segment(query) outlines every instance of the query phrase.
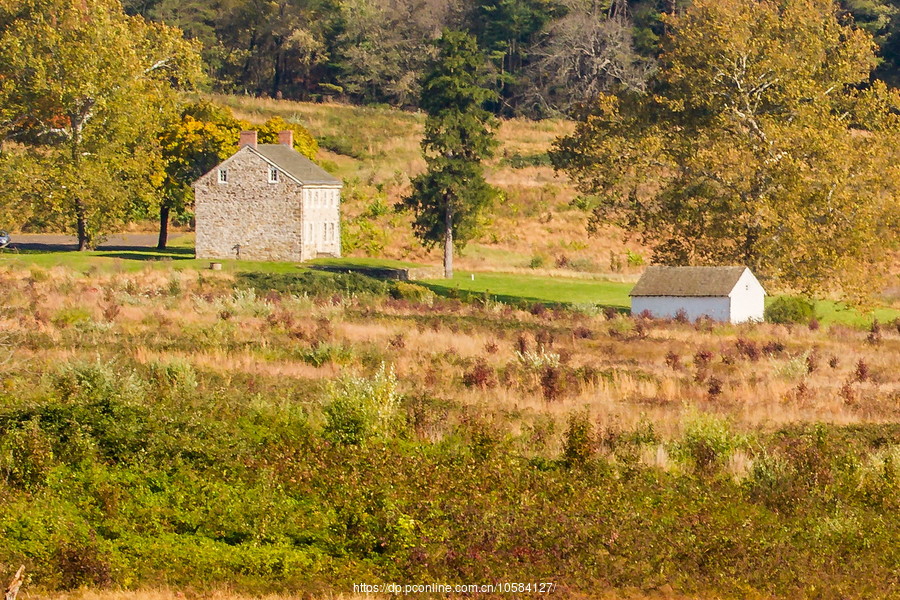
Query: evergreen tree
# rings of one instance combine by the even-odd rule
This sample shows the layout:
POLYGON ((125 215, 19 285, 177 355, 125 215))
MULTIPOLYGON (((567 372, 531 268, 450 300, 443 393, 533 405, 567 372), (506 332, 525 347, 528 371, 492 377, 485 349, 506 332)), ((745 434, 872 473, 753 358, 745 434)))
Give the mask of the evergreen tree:
POLYGON ((427 166, 426 172, 412 179, 412 193, 403 200, 403 204, 414 213, 414 233, 427 246, 443 243, 445 277, 452 278, 454 247, 461 249, 476 231, 479 217, 495 196, 495 191, 484 179, 482 160, 491 157, 495 144, 492 129, 496 121, 483 105, 496 98, 496 93, 485 85, 482 70, 485 60, 473 37, 463 32, 445 31, 438 43, 439 53, 423 81, 420 103, 428 115, 421 145, 427 166))

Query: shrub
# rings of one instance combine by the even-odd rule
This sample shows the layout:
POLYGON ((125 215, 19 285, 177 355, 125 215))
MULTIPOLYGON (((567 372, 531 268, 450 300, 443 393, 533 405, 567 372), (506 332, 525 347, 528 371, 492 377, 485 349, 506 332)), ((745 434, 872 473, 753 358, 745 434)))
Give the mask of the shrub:
POLYGON ((403 282, 395 282, 390 291, 390 296, 395 299, 400 300, 406 300, 416 302, 428 302, 434 298, 434 293, 429 289, 419 285, 403 282))
POLYGON ((10 483, 23 488, 28 488, 42 484, 50 470, 55 464, 51 441, 42 429, 38 418, 34 418, 16 427, 0 432, 0 477, 10 483))
POLYGON ((681 440, 677 445, 676 454, 691 466, 696 475, 708 475, 714 473, 727 463, 730 457, 739 444, 738 440, 732 433, 728 422, 709 414, 698 413, 694 415, 687 420, 685 431, 681 440))
POLYGON ((386 296, 393 286, 385 282, 357 273, 336 273, 310 272, 277 274, 271 273, 248 272, 236 274, 238 285, 247 288, 253 288, 260 292, 275 291, 288 294, 315 296, 332 296, 336 294, 386 296))
POLYGON ((695 366, 699 368, 708 366, 711 361, 713 357, 712 351, 706 350, 700 350, 695 354, 694 358, 694 362, 695 366))
POLYGON ((547 367, 558 367, 560 364, 560 354, 546 351, 543 347, 536 351, 525 351, 523 352, 517 351, 516 355, 521 365, 527 369, 534 371, 541 371, 547 367))
POLYGON ((536 255, 531 258, 528 266, 533 269, 537 269, 541 268, 545 266, 547 261, 546 257, 542 255, 536 255))
POLYGON ((873 454, 859 471, 859 483, 858 488, 866 502, 875 506, 895 510, 900 507, 900 446, 893 445, 880 450, 873 454))
POLYGON ((753 362, 758 361, 761 355, 761 352, 758 345, 755 341, 738 338, 735 344, 737 352, 742 356, 753 362))
POLYGON ((552 402, 558 400, 563 394, 566 382, 564 373, 561 367, 549 363, 541 372, 540 382, 543 398, 548 402, 552 402))
POLYGON ((87 363, 77 362, 64 364, 52 377, 53 386, 62 400, 69 401, 78 400, 92 402, 106 400, 117 395, 121 377, 110 364, 102 363, 87 363))
POLYGON ((565 464, 569 466, 582 466, 590 460, 596 451, 596 441, 589 415, 587 411, 582 411, 571 414, 568 419, 566 431, 564 435, 564 442, 563 455, 565 464))
POLYGON ((766 320, 773 323, 788 324, 794 323, 807 324, 815 317, 815 311, 814 304, 807 298, 796 296, 779 296, 766 306, 764 313, 766 320))
POLYGON ((325 437, 336 443, 346 445, 360 445, 372 436, 392 437, 396 432, 401 420, 401 397, 397 389, 397 380, 393 367, 387 368, 383 362, 377 372, 370 378, 351 376, 343 377, 330 387, 324 409, 326 421, 324 431, 325 437))
POLYGON ((594 339, 594 332, 590 328, 583 326, 578 326, 573 329, 573 337, 576 339, 594 339))
POLYGON ((318 340, 312 346, 299 352, 299 358, 304 362, 315 367, 319 367, 327 363, 342 364, 347 364, 352 360, 354 353, 353 348, 339 343, 334 343, 318 340))
POLYGON ((864 382, 868 380, 870 376, 870 369, 867 363, 861 358, 857 363, 854 373, 854 380, 860 382, 864 382))
POLYGON ((634 252, 630 250, 626 250, 626 259, 629 266, 635 267, 644 265, 645 263, 643 256, 638 253, 634 252))
POLYGON ((60 328, 63 328, 84 323, 90 322, 92 318, 91 314, 87 309, 80 307, 61 308, 52 318, 53 324, 60 328))
POLYGON ((494 388, 497 384, 497 379, 493 368, 483 359, 478 358, 470 370, 465 373, 463 377, 463 383, 468 387, 477 387, 481 389, 494 388))
POLYGON ((211 305, 214 310, 223 320, 227 320, 230 316, 243 314, 247 314, 254 317, 266 317, 272 313, 272 306, 263 298, 258 297, 255 288, 237 289, 229 297, 219 297, 214 300, 211 305))
POLYGON ((794 470, 786 459, 780 455, 764 451, 755 457, 748 478, 743 484, 751 500, 762 503, 770 509, 781 512, 789 511, 798 499, 798 490, 794 470))
POLYGON ((196 373, 192 365, 185 360, 178 358, 165 361, 154 361, 149 366, 150 378, 158 390, 165 395, 174 394, 182 395, 190 393, 196 389, 198 385, 196 373))
POLYGON ((665 362, 668 367, 673 370, 682 370, 682 365, 681 360, 679 355, 673 351, 670 350, 666 355, 665 362))

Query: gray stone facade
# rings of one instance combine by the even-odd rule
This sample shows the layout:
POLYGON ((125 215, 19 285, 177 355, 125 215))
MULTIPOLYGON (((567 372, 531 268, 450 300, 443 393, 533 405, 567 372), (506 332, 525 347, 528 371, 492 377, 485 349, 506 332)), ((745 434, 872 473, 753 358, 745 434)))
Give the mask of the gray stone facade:
POLYGON ((194 183, 196 236, 195 251, 197 258, 273 261, 302 261, 322 256, 340 256, 340 182, 300 155, 289 146, 256 145, 254 136, 233 155, 194 183))

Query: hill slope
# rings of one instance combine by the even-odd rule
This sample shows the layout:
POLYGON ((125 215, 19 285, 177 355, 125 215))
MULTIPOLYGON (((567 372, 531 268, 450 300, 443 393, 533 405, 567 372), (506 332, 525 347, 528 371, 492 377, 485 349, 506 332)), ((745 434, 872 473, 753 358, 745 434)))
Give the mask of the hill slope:
MULTIPOLYGON (((503 192, 503 200, 489 213, 481 236, 467 247, 457 265, 462 269, 553 272, 560 274, 609 274, 634 276, 647 254, 638 243, 622 243, 620 230, 598 237, 587 236, 587 214, 570 204, 577 194, 563 173, 557 174, 550 165, 547 153, 556 137, 571 130, 572 123, 564 120, 531 121, 523 119, 502 120, 496 136, 500 144, 496 157, 488 165, 488 180, 503 192)), ((349 222, 344 230, 352 236, 362 238, 351 253, 358 256, 375 255, 394 259, 439 261, 438 251, 427 252, 411 235, 408 216, 395 214, 393 206, 408 189, 409 178, 425 169, 419 146, 425 118, 424 114, 379 107, 360 107, 337 104, 317 104, 233 96, 212 96, 213 101, 230 108, 238 117, 258 124, 275 115, 304 125, 320 142, 319 160, 327 169, 348 182, 344 196, 344 206, 349 222), (362 215, 376 227, 368 231, 354 219, 362 215)))

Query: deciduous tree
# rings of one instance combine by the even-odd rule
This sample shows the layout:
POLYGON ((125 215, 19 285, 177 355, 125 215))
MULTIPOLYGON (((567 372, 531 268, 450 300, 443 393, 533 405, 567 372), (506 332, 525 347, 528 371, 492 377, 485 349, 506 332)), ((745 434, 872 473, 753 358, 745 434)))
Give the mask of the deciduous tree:
POLYGON ((575 133, 558 141, 553 156, 556 166, 568 170, 584 193, 595 197, 594 226, 615 222, 640 235, 655 248, 655 261, 672 264, 746 264, 771 281, 810 292, 828 287, 839 288, 849 297, 859 298, 862 291, 877 289, 873 282, 889 245, 897 243, 900 183, 896 145, 900 97, 881 83, 868 85, 869 75, 876 62, 871 36, 838 21, 832 0, 696 0, 684 14, 667 18, 672 35, 665 41, 660 69, 647 94, 635 93, 599 97, 582 115, 575 133))
POLYGON ((155 200, 161 165, 155 139, 161 120, 174 105, 173 87, 191 84, 199 77, 199 60, 193 46, 182 38, 180 32, 164 25, 145 22, 142 18, 126 16, 117 0, 85 0, 76 3, 59 0, 29 1, 0 5, 0 80, 7 82, 4 89, 6 136, 36 148, 47 187, 31 191, 39 196, 44 210, 77 235, 80 250, 93 246, 111 228, 155 200))

